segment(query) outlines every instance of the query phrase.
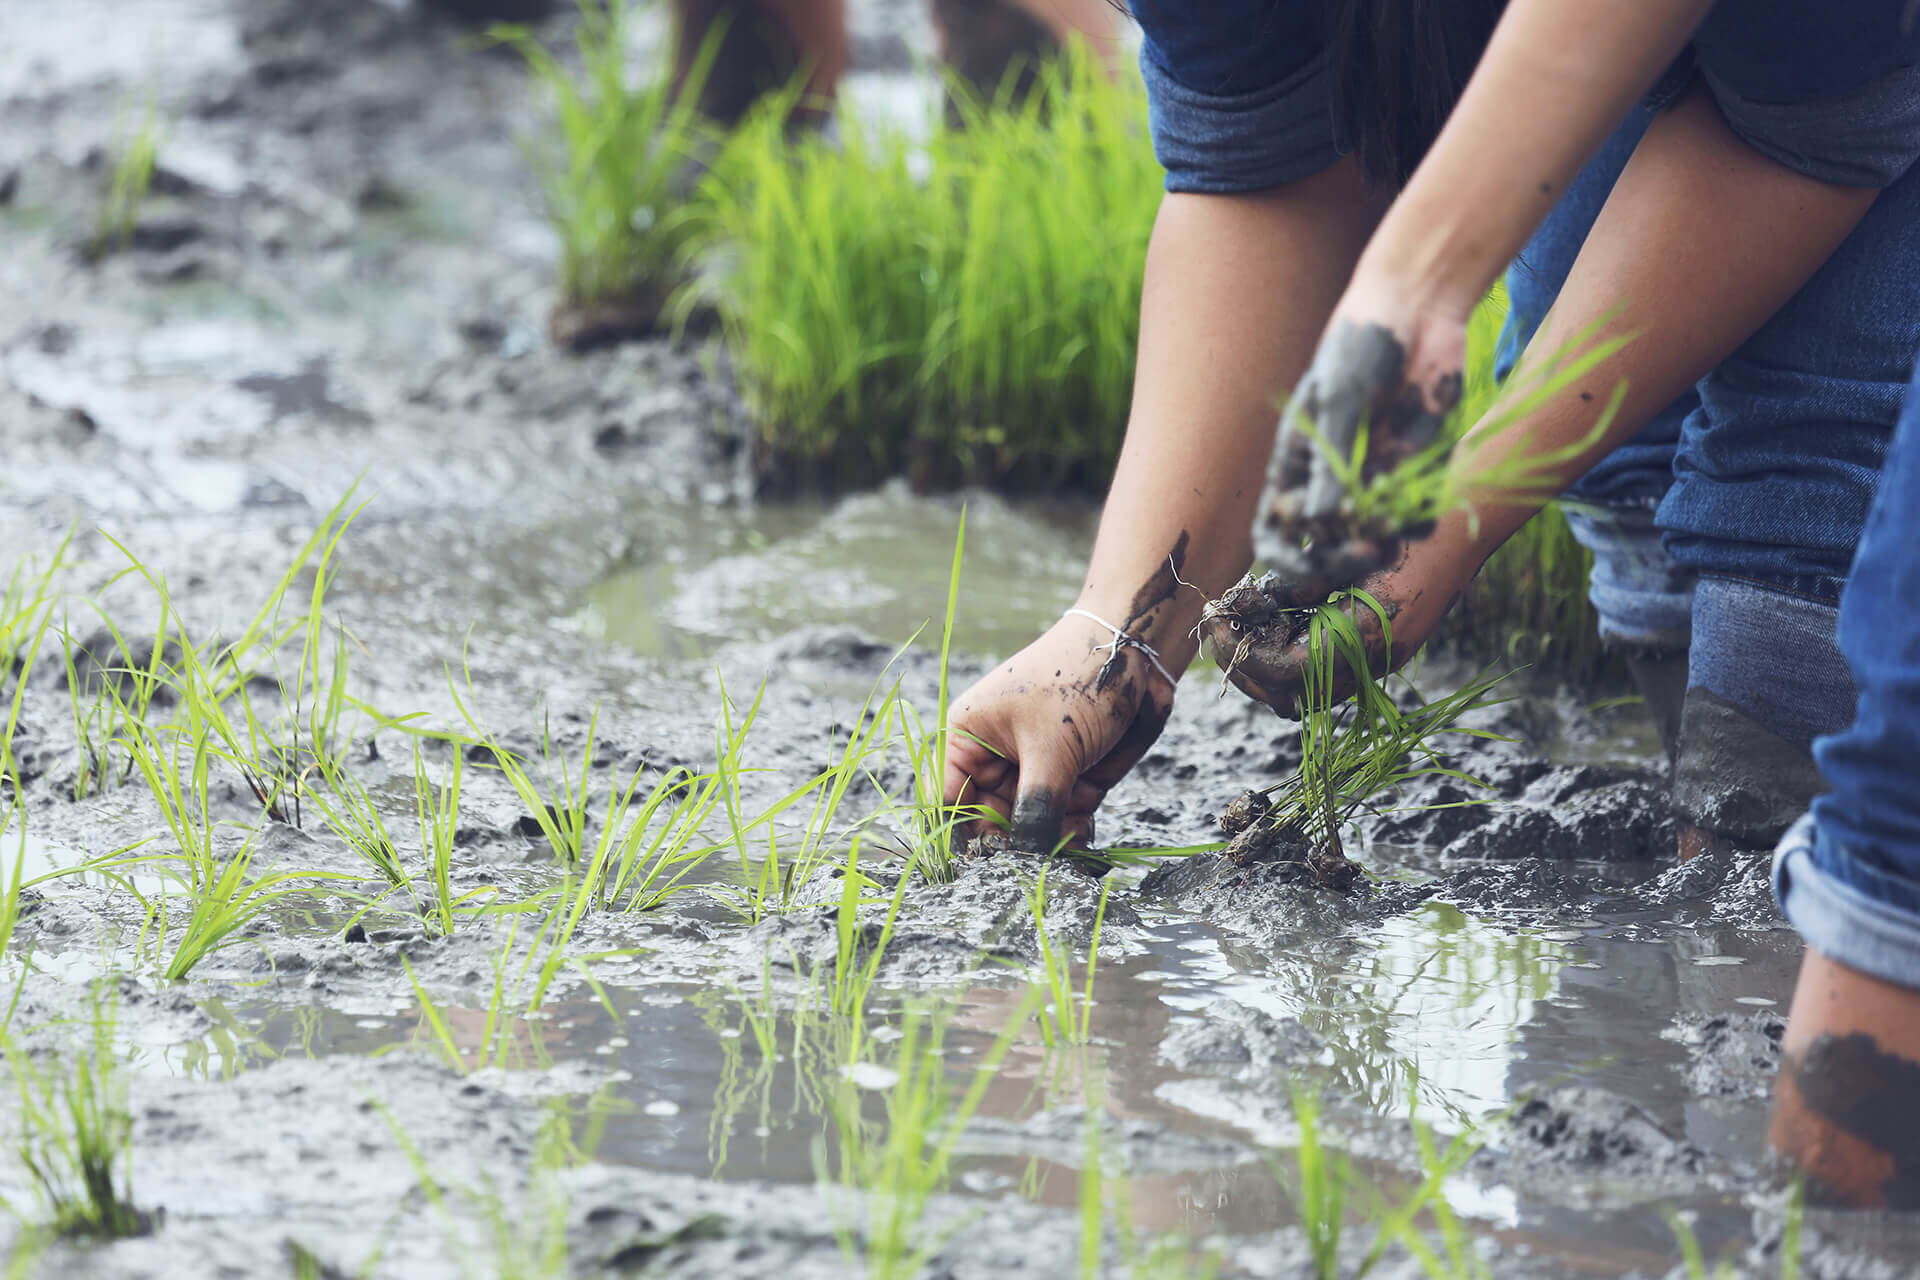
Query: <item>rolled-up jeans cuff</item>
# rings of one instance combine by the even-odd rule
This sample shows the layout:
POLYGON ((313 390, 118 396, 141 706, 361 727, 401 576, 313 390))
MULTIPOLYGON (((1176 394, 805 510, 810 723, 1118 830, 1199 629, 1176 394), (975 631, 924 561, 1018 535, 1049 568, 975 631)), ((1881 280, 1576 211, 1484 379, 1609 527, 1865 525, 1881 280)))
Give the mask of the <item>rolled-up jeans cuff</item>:
POLYGON ((1612 645, 1649 649, 1684 649, 1690 644, 1695 573, 1673 563, 1664 550, 1651 503, 1597 504, 1562 504, 1573 536, 1596 557, 1588 594, 1599 616, 1599 634, 1612 645))
POLYGON ((1150 40, 1142 43, 1139 63, 1148 90, 1150 131, 1157 157, 1166 172, 1166 190, 1177 193, 1234 194, 1262 190, 1303 179, 1331 167, 1342 155, 1333 135, 1332 69, 1325 51, 1275 84, 1249 92, 1221 95, 1201 92, 1182 85, 1162 63, 1150 40))
POLYGON ((1787 832, 1776 849, 1772 871, 1773 892, 1782 913, 1809 946, 1830 959, 1869 976, 1910 988, 1920 988, 1920 911, 1880 898, 1822 868, 1814 853, 1819 830, 1811 814, 1802 816, 1787 832))

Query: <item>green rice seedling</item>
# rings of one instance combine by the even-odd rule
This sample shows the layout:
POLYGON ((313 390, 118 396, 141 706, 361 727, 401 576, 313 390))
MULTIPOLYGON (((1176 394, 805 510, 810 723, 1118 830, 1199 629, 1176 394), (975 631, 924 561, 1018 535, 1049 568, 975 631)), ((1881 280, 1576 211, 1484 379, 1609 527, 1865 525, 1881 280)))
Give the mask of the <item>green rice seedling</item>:
MULTIPOLYGON (((1345 494, 1342 506, 1356 526, 1394 531, 1425 528, 1457 508, 1473 506, 1473 497, 1461 489, 1454 455, 1490 446, 1631 343, 1631 334, 1600 338, 1598 324, 1562 351, 1542 360, 1508 385, 1479 418, 1471 419, 1457 407, 1433 442, 1390 469, 1368 474, 1365 467, 1369 432, 1363 424, 1347 457, 1331 450, 1309 425, 1307 429, 1341 481, 1345 494)), ((1623 385, 1617 387, 1586 436, 1568 445, 1548 451, 1520 455, 1482 469, 1473 479, 1475 491, 1500 495, 1492 500, 1539 504, 1551 499, 1560 489, 1559 471, 1606 433, 1626 391, 1623 385)))
POLYGON ((0 687, 10 677, 13 685, 4 726, 0 726, 0 784, 17 794, 22 784, 13 750, 28 683, 53 620, 55 605, 54 586, 64 562, 65 551, 72 537, 68 534, 36 575, 24 561, 15 563, 0 599, 0 687))
POLYGON ((713 775, 696 775, 684 769, 669 770, 641 796, 647 766, 638 766, 624 783, 609 780, 598 835, 589 843, 593 756, 597 740, 598 706, 590 719, 577 772, 554 749, 544 723, 539 745, 549 786, 543 788, 520 757, 505 747, 471 711, 457 688, 451 690, 459 711, 545 836, 568 877, 561 894, 580 908, 609 909, 624 897, 626 910, 651 910, 687 886, 688 878, 721 846, 701 836, 704 820, 724 797, 738 829, 746 821, 738 815, 738 762, 753 715, 736 730, 727 707, 718 739, 719 765, 713 775), (732 769, 731 791, 721 780, 732 769))
MULTIPOLYGON (((589 820, 591 775, 599 712, 597 704, 590 719, 576 777, 565 756, 556 756, 547 719, 543 714, 538 746, 547 788, 535 780, 522 757, 506 748, 474 715, 456 690, 452 691, 458 709, 497 768, 508 781, 550 845, 558 862, 567 870, 577 869, 582 857, 589 820)), ((611 820, 603 826, 603 832, 612 828, 611 820)))
POLYGON ((32 1182, 39 1205, 38 1220, 60 1235, 112 1239, 145 1234, 153 1228, 153 1217, 135 1207, 131 1174, 132 1117, 128 1104, 128 1083, 115 1042, 115 1006, 95 988, 89 1046, 52 1069, 44 1069, 14 1040, 5 1041, 5 1051, 14 1076, 19 1103, 16 1155, 32 1182))
POLYGON ((410 961, 402 959, 433 1045, 451 1068, 462 1073, 512 1065, 517 1052, 513 1031, 522 1009, 516 997, 524 983, 537 943, 514 973, 513 958, 519 934, 518 920, 510 920, 492 959, 493 977, 488 1004, 477 1040, 470 1050, 463 1047, 453 1028, 453 1021, 431 998, 412 971, 410 961))
MULTIPOLYGON (((180 931, 162 975, 170 979, 185 978, 203 958, 243 939, 245 929, 277 902, 328 881, 345 879, 334 873, 297 869, 277 870, 255 876, 252 865, 257 832, 250 832, 233 852, 223 856, 216 850, 216 825, 209 801, 209 772, 213 753, 205 727, 189 735, 138 725, 125 739, 137 770, 148 787, 177 846, 178 853, 118 855, 90 866, 104 872, 136 864, 150 864, 182 888, 188 901, 180 931)), ((174 929, 171 896, 164 890, 152 900, 127 882, 127 887, 140 898, 161 946, 174 929)))
POLYGON ((1460 653, 1496 655, 1574 680, 1591 681, 1607 670, 1610 660, 1598 633, 1598 616, 1587 593, 1593 554, 1576 540, 1561 508, 1556 503, 1541 510, 1490 557, 1437 628, 1432 644, 1460 653))
POLYGON ((569 1274, 567 1228, 570 1205, 557 1177, 569 1164, 573 1146, 566 1113, 549 1109, 537 1134, 527 1186, 519 1204, 510 1206, 498 1183, 488 1176, 478 1185, 457 1192, 469 1212, 478 1218, 483 1230, 481 1250, 475 1251, 455 1213, 447 1190, 436 1176, 427 1158, 405 1132, 396 1118, 383 1104, 380 1108, 415 1173, 421 1191, 441 1219, 444 1237, 464 1276, 497 1280, 559 1280, 569 1274))
MULTIPOLYGON (((22 889, 65 872, 50 873, 28 882, 25 877, 27 846, 26 815, 23 807, 17 800, 0 813, 0 838, 4 838, 7 832, 18 827, 18 836, 11 868, 0 891, 0 956, 7 956, 20 917, 22 889)), ((0 1039, 4 1039, 24 988, 27 970, 23 963, 20 978, 0 1020, 0 1039)))
POLYGON ((324 646, 323 606, 341 541, 368 501, 353 504, 356 490, 351 488, 321 519, 236 640, 192 642, 174 606, 166 581, 117 538, 103 534, 128 561, 127 573, 144 579, 156 594, 163 619, 169 619, 182 651, 177 665, 164 666, 165 683, 181 696, 181 732, 190 738, 206 736, 241 776, 270 819, 299 826, 299 776, 315 753, 338 754, 345 740, 339 722, 348 704, 344 637, 332 647, 324 646), (283 730, 261 720, 254 708, 249 688, 268 666, 275 670, 283 706, 292 709, 283 730), (311 564, 314 580, 306 607, 292 622, 282 619, 285 602, 297 576, 311 564), (289 681, 278 665, 281 647, 297 637, 303 639, 298 677, 289 681), (331 666, 332 682, 322 686, 322 660, 331 666), (240 721, 236 723, 228 704, 240 703, 240 721))
POLYGON ((882 816, 877 810, 849 825, 836 823, 850 789, 872 776, 868 763, 883 753, 891 739, 895 708, 900 700, 897 681, 876 707, 874 699, 880 688, 878 680, 866 698, 836 759, 834 748, 835 734, 828 735, 828 765, 811 785, 815 802, 800 838, 799 847, 785 874, 780 877, 779 908, 787 910, 839 847, 850 841, 857 845, 863 830, 882 816))
POLYGON ((1031 1002, 1024 1002, 981 1059, 964 1094, 954 1100, 944 1061, 944 1022, 938 1015, 911 1010, 900 1025, 901 1036, 888 1063, 847 1062, 828 1100, 835 1152, 830 1162, 824 1140, 815 1147, 816 1172, 821 1181, 860 1198, 858 1208, 840 1196, 830 1200, 842 1249, 851 1261, 862 1262, 872 1280, 892 1280, 917 1275, 956 1224, 943 1231, 931 1230, 926 1221, 932 1197, 947 1185, 955 1148, 1018 1032, 1032 1014, 1031 1002), (878 1133, 863 1113, 861 1076, 871 1084, 885 1079, 885 1121, 878 1133))
POLYGON ((1083 1045, 1090 1042, 1094 982, 1100 937, 1110 885, 1102 881, 1087 958, 1083 991, 1074 990, 1071 958, 1049 934, 1045 925, 1047 868, 1026 886, 1025 895, 1041 957, 1041 972, 1027 974, 1036 996, 1038 1026, 1044 1044, 1050 1049, 1058 1045, 1083 1045))
POLYGON ((150 102, 141 111, 137 121, 129 126, 123 113, 113 148, 108 190, 96 218, 93 232, 85 247, 88 257, 96 258, 128 245, 150 187, 165 126, 156 108, 150 102))
POLYGON ((429 928, 450 937, 459 918, 480 912, 479 902, 498 893, 497 886, 484 886, 456 896, 451 881, 452 854, 456 841, 464 758, 457 746, 437 788, 432 781, 417 737, 413 745, 413 775, 416 824, 427 890, 423 895, 372 796, 331 752, 317 755, 314 766, 322 785, 302 787, 328 827, 366 861, 394 894, 405 895, 412 913, 429 928))
POLYGON ((701 189, 712 210, 709 241, 734 255, 716 298, 741 380, 761 429, 764 461, 789 460, 834 481, 860 482, 907 469, 924 482, 997 479, 1037 485, 1102 485, 1118 452, 1129 401, 1144 255, 1162 183, 1145 130, 1144 96, 1136 78, 1109 78, 1083 49, 1037 69, 1038 90, 1017 106, 1000 101, 992 111, 960 90, 961 121, 935 120, 924 142, 865 122, 847 122, 837 142, 792 135, 785 125, 790 101, 768 102, 735 132, 701 189))
POLYGON ((394 893, 412 893, 411 881, 379 809, 364 786, 332 756, 322 756, 315 762, 322 787, 302 787, 317 809, 323 824, 362 857, 394 893))
MULTIPOLYGON (((1143 1242, 1135 1226, 1131 1196, 1126 1178, 1109 1178, 1102 1134, 1105 1109, 1088 1098, 1078 1190, 1079 1230, 1079 1274, 1082 1280, 1093 1280, 1103 1274, 1104 1246, 1109 1232, 1118 1240, 1122 1266, 1118 1271, 1108 1268, 1104 1274, 1122 1274, 1133 1280, 1212 1280, 1218 1273, 1221 1259, 1213 1252, 1197 1252, 1191 1240, 1179 1234, 1161 1235, 1143 1242)), ((1038 1186, 1023 1192, 1030 1199, 1037 1198, 1038 1186)))
POLYGON ((681 767, 666 773, 647 794, 618 850, 617 860, 599 880, 602 905, 607 908, 624 900, 624 911, 650 911, 687 886, 689 879, 720 846, 701 837, 707 820, 720 800, 720 784, 717 774, 695 774, 681 767))
POLYGON ((146 663, 138 663, 118 626, 101 610, 100 616, 124 665, 117 664, 97 671, 91 689, 77 667, 71 623, 63 625, 60 632, 66 676, 80 756, 73 786, 73 800, 79 801, 106 788, 120 786, 131 776, 133 766, 121 740, 136 722, 145 722, 155 696, 165 687, 168 670, 165 659, 168 643, 167 619, 164 615, 146 663), (121 757, 118 767, 113 764, 116 753, 121 757))
POLYGON ((685 247, 697 229, 700 209, 682 193, 686 170, 707 149, 708 132, 695 105, 723 33, 718 27, 710 34, 677 90, 664 65, 644 87, 630 85, 627 68, 628 0, 579 0, 574 33, 579 72, 568 69, 523 28, 496 25, 489 35, 515 49, 553 101, 556 125, 535 147, 534 159, 562 247, 561 288, 565 301, 578 308, 606 307, 634 308, 642 327, 654 322, 671 290, 684 279, 685 247))
POLYGON ((898 876, 891 894, 882 900, 863 897, 865 890, 879 887, 859 870, 860 841, 856 838, 851 844, 843 874, 842 896, 836 912, 836 952, 825 1005, 835 1013, 850 1020, 856 1031, 852 1050, 857 1053, 865 1024, 865 1007, 895 928, 910 878, 904 873, 898 876), (886 911, 877 931, 870 934, 859 923, 860 906, 883 901, 886 911))
MULTIPOLYGON (((1598 621, 1586 591, 1593 557, 1574 538, 1558 502, 1547 505, 1489 559, 1436 629, 1433 643, 1462 653, 1499 654, 1575 679, 1589 679, 1600 673, 1604 660, 1598 634, 1598 621)), ((1497 338, 1508 309, 1504 290, 1497 287, 1475 312, 1469 323, 1465 382, 1459 414, 1465 422, 1478 421, 1491 406, 1497 390, 1492 373, 1497 338)))
POLYGON ((1473 1247, 1470 1237, 1444 1195, 1444 1182, 1464 1167, 1482 1145, 1476 1133, 1470 1129, 1455 1137, 1443 1150, 1438 1144, 1431 1129, 1416 1114, 1413 1124, 1425 1178, 1407 1200, 1385 1217, 1377 1254, 1388 1236, 1394 1237, 1416 1258, 1430 1280, 1488 1280, 1489 1266, 1473 1247), (1416 1229, 1416 1221, 1424 1211, 1431 1219, 1440 1244, 1436 1247, 1416 1229))
POLYGON ((1344 1153, 1327 1151, 1320 1132, 1318 1103, 1309 1093, 1296 1089, 1293 1101, 1294 1117, 1301 1131, 1295 1158, 1294 1198, 1302 1229, 1306 1237, 1316 1275, 1322 1280, 1339 1280, 1339 1247, 1345 1232, 1346 1197, 1352 1177, 1351 1163, 1344 1153))
POLYGON ((910 864, 931 883, 950 883, 955 877, 954 841, 965 826, 990 812, 977 805, 946 803, 944 793, 948 735, 950 655, 965 542, 967 511, 963 504, 957 525, 939 652, 936 718, 932 732, 927 732, 914 709, 902 699, 897 705, 909 757, 912 781, 912 810, 906 825, 911 837, 910 864))
POLYGON ((1710 1270, 1706 1262, 1701 1245, 1690 1221, 1672 1210, 1664 1210, 1664 1215, 1678 1243, 1688 1280, 1730 1280, 1736 1272, 1732 1260, 1720 1259, 1710 1270))
POLYGON ((451 884, 452 856, 457 837, 465 753, 456 744, 437 788, 432 784, 418 739, 413 744, 413 772, 417 827, 432 893, 423 913, 445 937, 451 935, 464 904, 492 894, 492 886, 456 897, 451 884))
POLYGON ((1391 646, 1391 621, 1385 609, 1366 592, 1355 589, 1313 610, 1308 626, 1308 660, 1302 671, 1304 693, 1300 707, 1302 761, 1292 776, 1264 792, 1276 801, 1261 821, 1275 830, 1291 832, 1320 848, 1344 857, 1341 832, 1358 812, 1373 805, 1377 797, 1423 775, 1441 774, 1477 787, 1479 781, 1447 766, 1434 741, 1444 735, 1495 736, 1459 725, 1460 717, 1482 705, 1503 676, 1490 668, 1450 695, 1403 710, 1386 687, 1386 677, 1373 676, 1370 655, 1357 614, 1362 607, 1370 612, 1391 646), (1336 660, 1357 676, 1356 692, 1348 705, 1334 703, 1336 660))

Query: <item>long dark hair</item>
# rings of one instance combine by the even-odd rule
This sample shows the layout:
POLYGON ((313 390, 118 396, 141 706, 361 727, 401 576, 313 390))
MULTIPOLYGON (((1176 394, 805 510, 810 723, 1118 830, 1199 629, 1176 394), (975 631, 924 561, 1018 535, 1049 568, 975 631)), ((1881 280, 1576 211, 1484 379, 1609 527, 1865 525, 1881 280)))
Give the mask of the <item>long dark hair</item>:
POLYGON ((1505 0, 1321 0, 1334 85, 1333 106, 1337 136, 1375 180, 1402 186, 1424 156, 1460 96, 1504 8, 1505 0))

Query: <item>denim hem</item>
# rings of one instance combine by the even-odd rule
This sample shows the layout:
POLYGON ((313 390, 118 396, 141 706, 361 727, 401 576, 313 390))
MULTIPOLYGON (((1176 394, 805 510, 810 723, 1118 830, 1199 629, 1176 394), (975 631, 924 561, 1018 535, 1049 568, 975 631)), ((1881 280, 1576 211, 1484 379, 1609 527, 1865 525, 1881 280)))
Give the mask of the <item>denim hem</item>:
POLYGON ((1703 63, 1702 74, 1728 126, 1743 141, 1769 159, 1818 181, 1841 186, 1883 189, 1900 179, 1920 154, 1920 66, 1900 67, 1849 93, 1803 101, 1765 102, 1745 97, 1703 63))
POLYGON ((1794 575, 1775 577, 1741 574, 1700 568, 1695 571, 1701 580, 1714 579, 1798 598, 1808 602, 1828 607, 1837 607, 1846 579, 1820 575, 1794 575))
POLYGON ((1166 173, 1165 186, 1170 193, 1237 194, 1268 189, 1307 178, 1332 166, 1344 153, 1334 140, 1331 65, 1325 51, 1275 84, 1249 92, 1219 95, 1194 90, 1176 79, 1150 41, 1142 41, 1139 62, 1148 93, 1149 127, 1156 155, 1166 173))
POLYGON ((1873 977, 1910 988, 1920 988, 1920 913, 1877 899, 1820 868, 1813 852, 1817 829, 1810 813, 1799 818, 1777 845, 1772 868, 1772 889, 1781 912, 1811 948, 1828 958, 1873 977))

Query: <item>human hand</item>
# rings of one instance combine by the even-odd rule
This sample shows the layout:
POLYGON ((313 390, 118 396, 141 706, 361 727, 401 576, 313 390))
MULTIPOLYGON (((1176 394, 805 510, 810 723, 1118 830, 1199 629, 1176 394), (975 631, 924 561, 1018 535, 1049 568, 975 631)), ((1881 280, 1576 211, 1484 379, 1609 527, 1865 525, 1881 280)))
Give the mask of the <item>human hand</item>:
MULTIPOLYGON (((1109 790, 1138 762, 1161 732, 1172 709, 1173 687, 1141 651, 1126 645, 1110 652, 1111 632, 1085 617, 1068 616, 962 694, 950 712, 945 771, 945 801, 988 808, 1010 822, 1016 844, 1051 852, 1065 836, 1075 846, 1093 839, 1093 813, 1109 790)), ((982 818, 966 834, 984 834, 993 824, 982 818)))
MULTIPOLYGON (((1250 573, 1208 607, 1199 626, 1203 647, 1237 689, 1292 719, 1305 692, 1303 673, 1309 658, 1308 630, 1312 610, 1327 600, 1329 592, 1311 593, 1271 572, 1257 579, 1250 573)), ((1349 610, 1368 649, 1370 670, 1377 678, 1403 663, 1421 648, 1488 553, 1471 535, 1467 521, 1452 516, 1443 520, 1427 539, 1407 545, 1393 568, 1373 573, 1358 585, 1380 605, 1391 624, 1391 653, 1378 615, 1361 602, 1349 610)), ((1333 701, 1338 702, 1353 694, 1358 679, 1343 660, 1333 662, 1333 701)))
POLYGON ((1390 288, 1371 286, 1358 277, 1328 324, 1311 364, 1286 406, 1253 529, 1255 553, 1303 596, 1319 599, 1392 564, 1405 537, 1422 537, 1426 529, 1396 527, 1392 520, 1362 518, 1354 507, 1339 465, 1360 453, 1359 482, 1364 483, 1432 443, 1461 394, 1468 308, 1409 305, 1390 288))

